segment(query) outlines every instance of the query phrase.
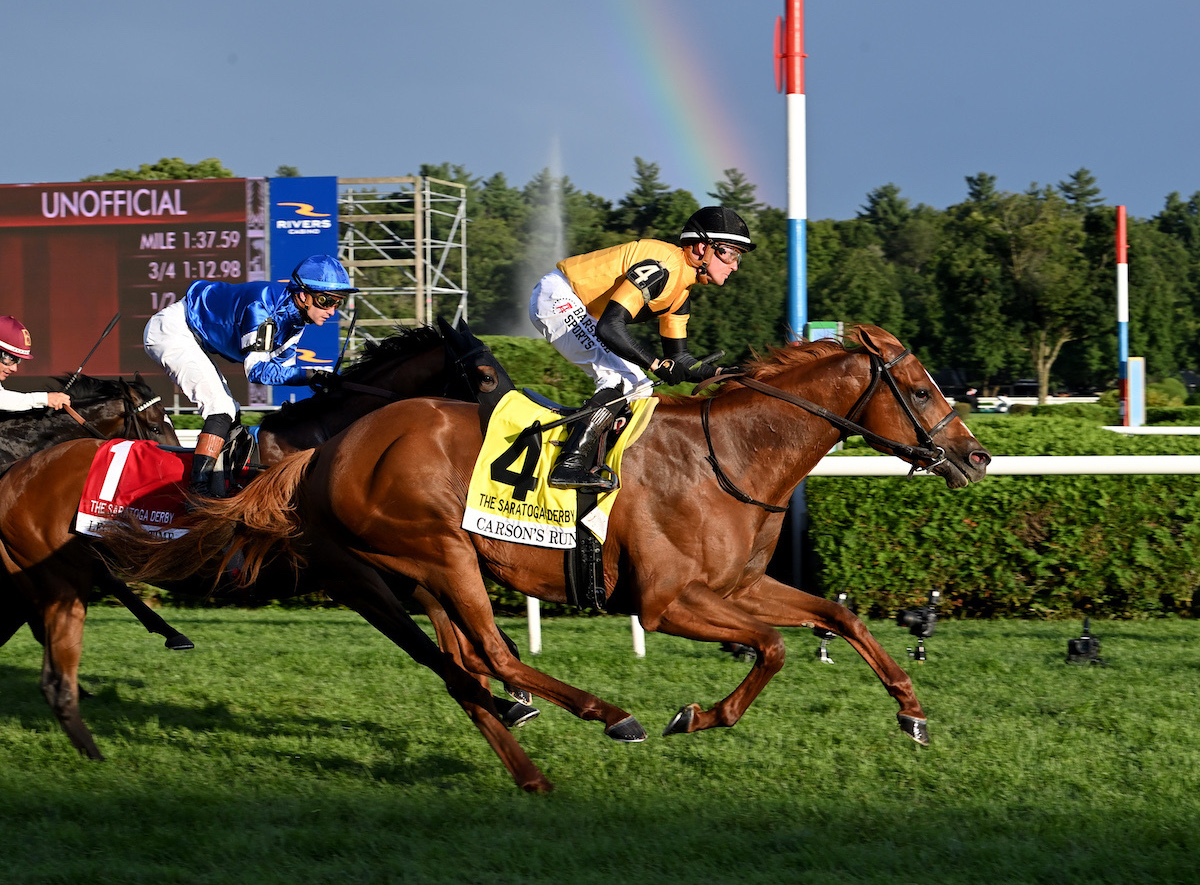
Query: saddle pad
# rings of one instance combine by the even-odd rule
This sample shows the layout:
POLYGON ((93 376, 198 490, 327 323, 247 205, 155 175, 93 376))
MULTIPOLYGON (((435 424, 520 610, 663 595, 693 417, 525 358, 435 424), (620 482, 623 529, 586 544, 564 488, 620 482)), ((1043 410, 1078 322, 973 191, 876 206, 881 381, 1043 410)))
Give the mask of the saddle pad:
POLYGON ((80 534, 99 536, 102 527, 127 510, 133 513, 148 532, 165 537, 178 537, 187 531, 172 527, 172 523, 184 513, 185 478, 190 471, 192 452, 166 452, 151 441, 113 440, 104 443, 97 451, 85 482, 74 528, 80 534))
MULTIPOLYGON (((479 535, 541 547, 569 549, 575 547, 577 492, 552 488, 547 477, 562 448, 550 442, 563 442, 571 429, 569 425, 522 435, 535 421, 550 423, 560 416, 532 402, 518 390, 505 394, 489 420, 486 436, 472 474, 462 528, 479 535)), ((608 453, 606 463, 618 476, 623 452, 638 439, 648 423, 658 400, 649 398, 632 402, 633 418, 608 453)), ((584 517, 583 523, 602 542, 606 536, 608 518, 618 490, 598 495, 597 506, 584 517)))

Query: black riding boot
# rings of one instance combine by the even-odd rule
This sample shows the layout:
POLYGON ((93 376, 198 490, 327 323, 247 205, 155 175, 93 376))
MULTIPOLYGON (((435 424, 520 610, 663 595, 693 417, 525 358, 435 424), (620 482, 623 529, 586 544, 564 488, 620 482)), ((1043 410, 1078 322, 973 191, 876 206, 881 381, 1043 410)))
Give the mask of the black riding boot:
POLYGON ((192 462, 190 481, 190 493, 200 497, 225 497, 224 482, 213 483, 213 475, 217 464, 217 460, 224 446, 233 421, 231 416, 221 414, 209 416, 205 421, 197 440, 192 462))
POLYGON ((557 488, 578 489, 599 492, 613 491, 617 486, 617 479, 598 464, 599 442, 612 425, 618 413, 619 406, 610 405, 622 396, 619 389, 607 387, 596 392, 582 408, 595 407, 595 411, 587 418, 575 422, 563 448, 563 452, 549 475, 549 484, 557 488))

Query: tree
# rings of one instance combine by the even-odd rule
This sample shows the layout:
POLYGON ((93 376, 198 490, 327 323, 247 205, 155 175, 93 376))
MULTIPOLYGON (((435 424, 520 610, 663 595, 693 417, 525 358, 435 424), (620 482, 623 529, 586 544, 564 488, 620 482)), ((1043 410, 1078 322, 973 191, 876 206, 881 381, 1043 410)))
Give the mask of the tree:
POLYGON ((640 238, 657 237, 662 227, 662 214, 672 189, 659 179, 659 165, 648 162, 639 157, 635 157, 634 188, 620 201, 617 216, 619 224, 633 235, 640 238))
POLYGON ((1088 169, 1081 167, 1065 181, 1059 181, 1058 190, 1071 206, 1082 212, 1086 212, 1102 204, 1101 193, 1095 178, 1088 169))
POLYGON ((285 178, 296 177, 301 177, 301 174, 297 167, 288 165, 279 165, 275 171, 275 177, 285 178))
POLYGON ((757 186, 750 182, 743 173, 734 167, 723 171, 725 178, 717 183, 713 191, 708 192, 708 196, 718 205, 733 209, 749 222, 749 217, 755 216, 764 206, 755 199, 757 186))
POLYGON ((229 178, 235 177, 233 172, 224 167, 217 158, 209 158, 191 165, 179 158, 163 158, 154 164, 143 164, 136 170, 118 169, 108 173, 84 177, 83 181, 177 180, 229 178))

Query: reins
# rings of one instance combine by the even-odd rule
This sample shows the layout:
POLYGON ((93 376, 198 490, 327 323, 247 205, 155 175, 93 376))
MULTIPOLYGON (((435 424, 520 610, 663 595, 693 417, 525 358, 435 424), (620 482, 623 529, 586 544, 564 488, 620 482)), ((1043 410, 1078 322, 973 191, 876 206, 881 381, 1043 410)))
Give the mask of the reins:
MULTIPOLYGON (((957 415, 953 409, 930 430, 923 427, 902 394, 890 370, 911 353, 907 348, 887 362, 879 355, 868 351, 873 378, 846 418, 802 397, 757 380, 747 375, 731 375, 721 380, 739 383, 748 388, 799 407, 825 420, 841 430, 841 440, 859 434, 869 443, 909 462, 912 467, 910 476, 918 469, 929 471, 945 460, 945 451, 934 444, 933 437, 947 426, 957 415), (885 380, 913 427, 920 444, 915 446, 888 439, 858 424, 856 420, 877 389, 880 381, 885 380), (917 461, 931 462, 919 467, 917 461)), ((709 454, 707 458, 722 489, 741 502, 755 505, 774 513, 784 512, 787 508, 765 503, 746 494, 725 474, 717 459, 710 432, 710 412, 712 397, 705 400, 701 414, 703 431, 709 454)))

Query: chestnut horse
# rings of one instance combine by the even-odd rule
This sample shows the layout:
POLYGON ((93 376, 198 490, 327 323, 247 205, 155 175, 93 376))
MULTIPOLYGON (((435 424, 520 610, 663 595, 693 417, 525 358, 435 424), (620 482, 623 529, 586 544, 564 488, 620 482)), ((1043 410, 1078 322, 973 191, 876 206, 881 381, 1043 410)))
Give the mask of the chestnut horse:
MULTIPOLYGON (((637 614, 644 628, 708 642, 738 642, 755 650, 755 663, 739 686, 711 709, 687 703, 665 728, 664 735, 734 725, 784 662, 784 645, 776 626, 816 627, 841 635, 866 661, 898 704, 901 730, 922 744, 928 743, 926 717, 908 677, 855 616, 842 606, 783 584, 764 573, 780 534, 785 507, 796 486, 842 436, 859 433, 874 447, 941 476, 952 489, 983 478, 991 457, 956 415, 919 361, 888 332, 867 325, 852 332, 857 349, 830 339, 773 351, 711 395, 662 399, 641 438, 623 455, 621 489, 612 509, 603 554, 608 611, 637 614)), ((441 607, 460 637, 457 660, 474 672, 492 675, 558 704, 585 720, 600 720, 614 740, 641 740, 646 734, 628 712, 524 665, 513 655, 494 623, 480 564, 501 583, 531 596, 562 604, 566 599, 562 552, 477 536, 461 529, 468 484, 482 441, 478 411, 470 405, 417 398, 376 411, 321 448, 289 458, 254 482, 236 499, 214 502, 192 513, 191 533, 177 540, 149 540, 129 530, 111 538, 109 549, 128 571, 142 579, 192 575, 230 543, 246 555, 246 581, 265 560, 281 554, 305 565, 305 574, 353 588, 365 617, 384 616, 398 594, 412 593, 441 607)), ((491 743, 521 788, 547 790, 550 784, 508 733, 495 731, 489 698, 475 685, 467 697, 455 693, 461 681, 446 685, 491 743)))
MULTIPOLYGON (((49 448, 14 463, 0 481, 0 595, 0 646, 26 622, 44 647, 42 690, 68 736, 79 751, 92 758, 103 758, 79 715, 77 674, 89 593, 94 585, 121 598, 150 630, 168 637, 168 647, 190 647, 190 643, 152 611, 116 577, 95 554, 95 541, 72 533, 73 518, 91 462, 102 441, 84 438, 49 448)), ((310 399, 291 405, 265 418, 258 437, 263 460, 278 459, 328 438, 374 408, 408 396, 436 393, 481 400, 486 408, 490 394, 512 389, 512 384, 489 350, 464 327, 457 331, 442 323, 441 331, 427 327, 408 330, 367 348, 367 354, 310 399)), ((412 655, 426 655, 437 650, 405 614, 405 623, 385 627, 408 641, 412 655)), ((276 598, 322 589, 306 581, 301 587, 290 569, 280 569, 282 582, 264 594, 276 598)))

